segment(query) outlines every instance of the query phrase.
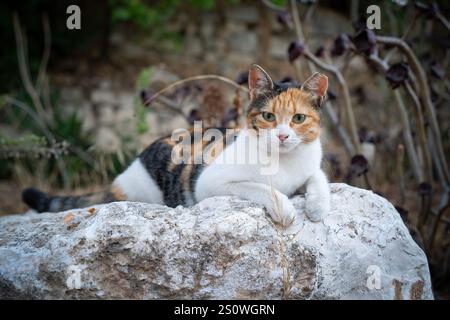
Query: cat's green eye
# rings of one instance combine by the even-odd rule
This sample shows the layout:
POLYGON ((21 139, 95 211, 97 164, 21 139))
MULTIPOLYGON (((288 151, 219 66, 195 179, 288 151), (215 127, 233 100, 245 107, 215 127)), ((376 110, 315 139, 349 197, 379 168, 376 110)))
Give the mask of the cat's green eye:
POLYGON ((269 122, 272 122, 276 120, 276 118, 275 114, 268 112, 262 112, 262 116, 264 119, 265 120, 269 122))
POLYGON ((302 114, 295 114, 292 119, 292 121, 295 123, 299 123, 297 124, 304 122, 306 118, 306 115, 302 114))

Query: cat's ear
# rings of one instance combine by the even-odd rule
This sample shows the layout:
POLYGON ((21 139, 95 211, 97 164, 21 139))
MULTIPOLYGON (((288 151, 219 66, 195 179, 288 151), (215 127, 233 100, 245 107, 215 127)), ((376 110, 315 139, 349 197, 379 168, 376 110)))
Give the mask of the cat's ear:
POLYGON ((318 72, 316 72, 308 78, 303 84, 301 87, 301 89, 309 92, 313 94, 313 96, 318 98, 319 105, 320 105, 324 98, 326 94, 328 87, 328 77, 325 75, 318 72))
POLYGON ((254 63, 250 68, 248 78, 248 83, 250 95, 250 99, 253 100, 256 96, 264 94, 273 90, 274 84, 271 78, 265 70, 259 66, 254 63))

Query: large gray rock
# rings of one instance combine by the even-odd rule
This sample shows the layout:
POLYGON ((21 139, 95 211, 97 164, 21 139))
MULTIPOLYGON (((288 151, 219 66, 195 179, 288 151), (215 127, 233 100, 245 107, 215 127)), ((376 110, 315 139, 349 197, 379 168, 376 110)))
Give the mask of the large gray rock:
POLYGON ((133 298, 142 299, 171 298, 218 299, 248 298, 263 299, 433 299, 426 256, 412 239, 396 210, 387 200, 368 191, 341 184, 332 184, 332 211, 321 223, 312 223, 304 216, 304 197, 296 196, 293 200, 299 212, 296 222, 286 230, 275 226, 262 208, 238 198, 218 197, 205 200, 190 208, 175 208, 141 203, 119 202, 71 212, 17 215, 0 218, 0 298, 76 298, 133 298))

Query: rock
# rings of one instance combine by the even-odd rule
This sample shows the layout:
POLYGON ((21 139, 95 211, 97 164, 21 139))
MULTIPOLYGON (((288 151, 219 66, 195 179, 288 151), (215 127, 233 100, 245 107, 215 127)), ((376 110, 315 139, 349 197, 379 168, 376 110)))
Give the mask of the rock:
POLYGON ((119 202, 69 212, 17 215, 0 218, 0 298, 71 299, 119 298, 148 299, 281 299, 433 299, 426 256, 412 239, 396 210, 387 200, 371 192, 341 184, 332 184, 332 211, 321 223, 312 223, 304 216, 304 196, 295 196, 293 201, 298 211, 297 221, 288 230, 275 226, 262 208, 247 201, 234 197, 219 197, 207 199, 190 208, 170 208, 160 205, 126 202, 119 202))
POLYGON ((116 132, 112 129, 106 126, 101 126, 96 132, 95 144, 95 148, 104 152, 116 152, 121 149, 121 142, 120 138, 116 132))
POLYGON ((271 56, 275 59, 282 60, 286 60, 288 56, 287 51, 288 45, 289 47, 289 43, 284 37, 276 36, 272 36, 270 44, 271 44, 270 51, 271 56))
POLYGON ((83 93, 81 89, 80 88, 70 87, 63 87, 61 88, 60 89, 60 98, 61 96, 59 103, 66 105, 76 105, 81 101, 83 101, 83 93))
POLYGON ((117 104, 117 98, 113 91, 113 90, 105 88, 96 88, 98 89, 93 89, 91 93, 91 99, 92 103, 101 105, 105 105, 109 107, 117 104))
POLYGON ((173 83, 179 80, 179 77, 173 73, 172 73, 162 66, 152 66, 151 68, 151 72, 150 83, 149 85, 152 90, 157 91, 162 89, 168 85, 173 83))
POLYGON ((230 6, 226 11, 227 17, 232 23, 237 24, 257 24, 259 20, 259 15, 257 6, 245 5, 240 5, 238 6, 230 6))
POLYGON ((230 51, 235 52, 239 54, 256 54, 258 47, 258 36, 253 32, 247 31, 236 34, 234 34, 228 39, 229 43, 230 51))

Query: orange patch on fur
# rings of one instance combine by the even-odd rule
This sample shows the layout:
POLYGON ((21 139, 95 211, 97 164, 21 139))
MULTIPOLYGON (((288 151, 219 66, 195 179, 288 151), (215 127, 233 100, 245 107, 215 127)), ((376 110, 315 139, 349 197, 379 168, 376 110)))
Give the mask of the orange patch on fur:
POLYGON ((111 188, 111 194, 112 194, 114 199, 119 201, 123 201, 128 199, 127 198, 125 194, 121 189, 119 186, 115 185, 114 184, 111 188))
POLYGON ((251 110, 248 115, 247 122, 250 128, 251 127, 255 126, 260 129, 270 129, 274 128, 280 123, 287 122, 306 143, 314 141, 320 135, 320 116, 316 108, 313 104, 312 98, 309 93, 296 88, 289 88, 287 91, 283 92, 268 102, 268 104, 260 110, 251 110), (292 117, 297 113, 306 115, 305 121, 299 124, 292 121, 292 117), (271 122, 265 120, 262 116, 262 112, 270 112, 276 115, 276 120, 271 122))
POLYGON ((178 141, 175 141, 170 138, 166 138, 161 141, 168 145, 173 147, 177 142, 178 141))

